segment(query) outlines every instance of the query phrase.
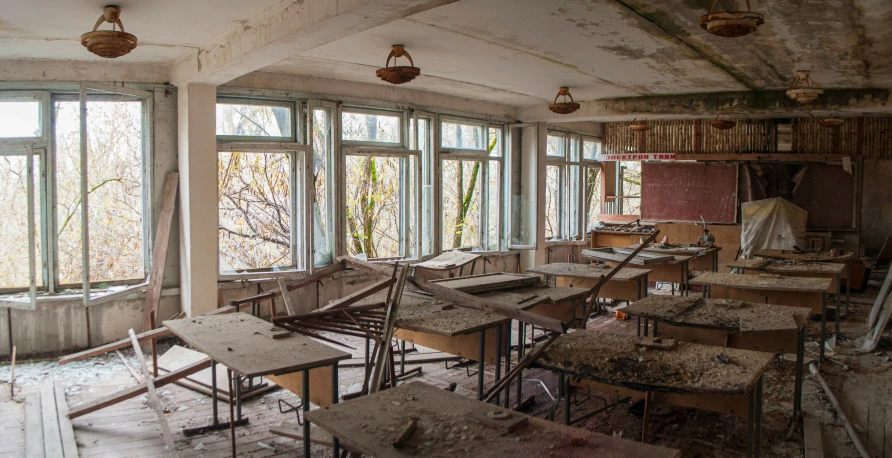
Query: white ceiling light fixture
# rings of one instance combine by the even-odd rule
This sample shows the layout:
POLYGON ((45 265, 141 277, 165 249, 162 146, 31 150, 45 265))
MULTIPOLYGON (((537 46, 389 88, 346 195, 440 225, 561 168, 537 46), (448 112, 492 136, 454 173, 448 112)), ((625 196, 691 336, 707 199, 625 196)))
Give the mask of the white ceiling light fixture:
POLYGON ((711 34, 723 37, 732 38, 740 37, 755 32, 757 27, 765 22, 762 14, 751 12, 750 1, 746 0, 747 11, 743 12, 713 12, 719 0, 714 0, 709 13, 700 17, 700 27, 711 34))
POLYGON ((120 15, 121 9, 115 5, 108 5, 103 8, 103 13, 97 21, 94 27, 93 31, 86 33, 81 36, 81 43, 91 52, 101 57, 108 58, 116 58, 127 54, 137 47, 137 37, 124 31, 124 27, 120 19, 120 15), (98 31, 97 29, 104 21, 113 24, 112 30, 98 31), (118 26, 120 30, 114 30, 118 26))
POLYGON ((786 91, 787 97, 802 104, 810 103, 816 100, 823 92, 823 90, 815 86, 810 76, 809 71, 805 70, 798 70, 796 78, 793 81, 790 89, 786 91))

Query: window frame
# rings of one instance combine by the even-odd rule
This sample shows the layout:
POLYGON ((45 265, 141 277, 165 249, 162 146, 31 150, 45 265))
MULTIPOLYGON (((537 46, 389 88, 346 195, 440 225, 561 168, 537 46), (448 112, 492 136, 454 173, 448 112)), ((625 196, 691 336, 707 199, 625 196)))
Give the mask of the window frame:
MULTIPOLYGON (((546 150, 546 166, 554 166, 559 167, 558 225, 559 231, 545 242, 576 242, 585 239, 587 230, 586 224, 588 217, 584 196, 587 183, 586 168, 597 167, 600 162, 594 159, 584 159, 584 145, 586 141, 594 142, 600 145, 601 140, 595 136, 573 132, 549 129, 546 137, 557 137, 563 139, 562 155, 549 155, 546 150), (571 217, 573 210, 577 215, 575 225, 571 217), (572 183, 574 175, 577 185, 575 190, 572 183)), ((546 139, 546 149, 548 144, 548 139, 546 139)))
MULTIPOLYGON (((442 131, 444 122, 459 122, 466 125, 481 125, 485 134, 484 143, 484 149, 469 149, 440 147, 437 155, 438 197, 439 214, 436 215, 437 223, 436 233, 438 238, 436 248, 437 252, 444 252, 442 236, 443 222, 443 178, 442 173, 445 161, 460 161, 479 162, 483 172, 480 177, 481 187, 478 232, 478 240, 482 244, 477 248, 481 248, 485 239, 487 248, 482 250, 486 252, 500 252, 507 249, 505 232, 506 216, 506 172, 505 168, 507 149, 507 128, 505 124, 448 116, 440 116, 437 130, 440 132, 437 145, 442 142, 442 131), (490 177, 490 169, 489 165, 494 162, 499 165, 498 185, 496 187, 498 206, 497 210, 490 208, 492 190, 488 184, 490 177), (497 129, 500 133, 499 147, 498 155, 492 155, 487 148, 491 141, 490 129, 497 129), (488 235, 490 231, 489 217, 492 210, 497 213, 496 241, 490 241, 488 235)), ((458 247, 451 250, 472 250, 476 247, 458 247)))
POLYGON ((302 102, 295 100, 268 98, 256 98, 237 95, 227 95, 223 94, 216 97, 215 110, 217 105, 244 105, 267 106, 286 108, 291 112, 290 127, 292 135, 286 136, 269 137, 261 136, 216 135, 217 142, 241 142, 245 143, 258 142, 287 143, 297 143, 297 139, 302 137, 299 106, 302 102))

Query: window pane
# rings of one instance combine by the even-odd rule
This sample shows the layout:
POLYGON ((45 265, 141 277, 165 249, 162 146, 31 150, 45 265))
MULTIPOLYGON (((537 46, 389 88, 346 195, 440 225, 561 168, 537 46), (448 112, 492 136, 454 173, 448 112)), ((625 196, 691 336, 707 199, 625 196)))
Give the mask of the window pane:
MULTIPOLYGON (((641 188, 641 162, 635 161, 621 161, 622 193, 623 196, 640 196, 641 188)), ((627 198, 622 200, 622 214, 629 215, 636 215, 640 214, 640 199, 636 198, 635 199, 627 198)))
POLYGON ((375 114, 343 111, 342 116, 342 139, 348 141, 356 141, 395 144, 401 144, 401 118, 399 114, 375 114))
POLYGON ((431 119, 422 118, 417 120, 418 124, 418 141, 417 148, 421 151, 422 163, 422 225, 421 256, 425 256, 433 253, 434 249, 434 233, 433 229, 434 221, 433 182, 434 169, 433 165, 432 144, 430 133, 431 125, 431 119))
MULTIPOLYGON (((145 278, 143 247, 143 170, 142 103, 137 101, 89 101, 88 106, 88 186, 90 261, 90 279, 94 282, 145 278)), ((57 102, 55 106, 56 196, 57 203, 58 255, 59 282, 65 284, 78 284, 82 281, 80 193, 81 168, 80 163, 79 102, 57 102)))
POLYGON ((0 101, 0 138, 31 138, 40 136, 40 103, 37 101, 0 101))
POLYGON ((601 180, 600 167, 585 167, 586 180, 585 203, 587 220, 586 225, 586 230, 593 230, 599 223, 601 208, 601 180))
POLYGON ((487 227, 487 237, 484 248, 490 250, 498 250, 500 237, 501 233, 499 221, 500 193, 501 188, 500 165, 498 161, 488 161, 488 182, 486 192, 487 206, 486 213, 488 222, 487 227))
POLYGON ((216 108, 216 134, 230 136, 277 137, 292 137, 292 110, 288 107, 264 105, 256 105, 217 103, 216 108))
POLYGON ((403 216, 411 223, 411 215, 403 215, 400 208, 401 184, 404 180, 405 171, 411 180, 411 165, 407 159, 395 157, 357 156, 346 156, 346 198, 347 250, 351 257, 363 252, 369 258, 378 258, 401 257, 400 244, 403 216))
POLYGON ((547 155, 550 156, 560 157, 564 157, 565 153, 564 149, 565 145, 565 141, 564 137, 549 135, 547 138, 547 155))
POLYGON ((560 166, 549 166, 546 169, 545 222, 545 238, 548 239, 559 237, 560 233, 559 203, 560 197, 560 166))
MULTIPOLYGON (((27 204, 27 156, 0 156, 0 188, 0 208, 3 208, 3 216, 0 220, 0 253, 0 288, 25 288, 30 286, 29 275, 29 254, 27 204)), ((40 247, 39 160, 34 157, 34 207, 35 215, 33 236, 36 243, 37 286, 43 286, 42 263, 40 247)))
POLYGON ((331 128, 330 109, 313 109, 313 123, 312 142, 314 154, 313 164, 314 172, 313 178, 314 182, 314 216, 313 220, 314 228, 314 265, 318 267, 330 264, 334 261, 331 231, 333 227, 328 194, 330 191, 327 186, 329 174, 329 162, 331 155, 331 128))
POLYGON ((227 152, 218 154, 219 244, 220 272, 234 272, 251 269, 261 269, 293 266, 291 243, 291 155, 287 153, 274 153, 227 152))
POLYGON ((583 159, 596 159, 597 155, 600 154, 600 142, 587 140, 583 140, 583 159))
POLYGON ((495 128, 491 127, 489 130, 489 140, 488 149, 490 157, 502 157, 502 128, 495 128))
POLYGON ((485 150, 484 145, 486 141, 483 126, 478 124, 468 124, 451 121, 443 121, 441 124, 441 146, 448 148, 466 149, 485 150))
POLYGON ((580 209, 579 200, 581 191, 579 182, 580 174, 580 166, 573 165, 569 167, 569 173, 567 191, 567 195, 568 207, 567 211, 568 219, 567 226, 568 230, 567 234, 572 238, 577 238, 579 234, 580 217, 579 213, 580 209))
POLYGON ((447 251, 458 248, 480 247, 480 212, 482 179, 481 162, 477 161, 456 161, 449 160, 443 161, 442 180, 442 250, 447 251))

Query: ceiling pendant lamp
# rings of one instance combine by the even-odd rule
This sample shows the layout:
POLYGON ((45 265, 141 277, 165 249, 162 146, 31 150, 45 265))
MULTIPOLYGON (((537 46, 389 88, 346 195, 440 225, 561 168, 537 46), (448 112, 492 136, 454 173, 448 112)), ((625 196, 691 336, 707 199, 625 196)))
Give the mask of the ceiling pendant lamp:
POLYGON ((580 108, 580 104, 575 102, 567 87, 560 87, 559 91, 556 96, 553 103, 549 105, 549 109, 554 112, 560 114, 568 114, 574 112, 580 108), (562 96, 564 97, 563 101, 558 104, 557 99, 562 96), (567 102, 567 98, 569 98, 569 102, 567 102))
POLYGON ((725 119, 715 118, 717 119, 712 120, 710 124, 714 128, 721 130, 727 130, 732 128, 736 126, 736 121, 725 119))
POLYGON ((414 66, 414 62, 408 52, 406 52, 403 45, 393 45, 384 68, 377 69, 376 75, 383 80, 392 84, 402 84, 411 81, 416 77, 420 75, 420 68, 414 66), (409 60, 409 66, 396 66, 396 58, 404 57, 409 60), (391 57, 394 59, 394 67, 389 66, 391 57))
POLYGON ((714 0, 709 13, 700 17, 700 27, 713 35, 730 38, 734 38, 747 35, 756 31, 756 27, 764 23, 764 18, 762 14, 752 12, 750 6, 749 0, 746 0, 747 11, 743 12, 713 12, 719 0, 714 0))
POLYGON ((809 71, 805 70, 798 70, 796 78, 793 81, 790 89, 786 91, 787 97, 802 104, 806 104, 815 101, 823 92, 823 90, 813 85, 814 83, 810 77, 809 71))
POLYGON ((818 124, 823 127, 828 129, 833 128, 837 128, 844 124, 845 120, 841 118, 822 118, 817 121, 818 124))
POLYGON ((112 5, 108 5, 103 8, 103 13, 97 21, 94 27, 93 31, 85 33, 81 37, 81 43, 91 52, 101 57, 108 58, 116 58, 127 54, 137 47, 137 37, 124 31, 124 27, 119 17, 121 10, 118 6, 112 5), (98 27, 104 22, 112 23, 113 27, 111 31, 97 31, 98 27), (116 25, 120 30, 115 30, 116 25))
POLYGON ((629 124, 629 128, 636 132, 643 132, 647 131, 651 128, 648 123, 647 120, 637 121, 637 119, 633 119, 633 121, 629 124))

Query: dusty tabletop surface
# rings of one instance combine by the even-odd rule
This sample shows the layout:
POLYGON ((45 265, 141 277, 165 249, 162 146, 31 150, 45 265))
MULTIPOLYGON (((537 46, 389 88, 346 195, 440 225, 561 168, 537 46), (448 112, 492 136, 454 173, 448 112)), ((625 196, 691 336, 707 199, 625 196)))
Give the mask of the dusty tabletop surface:
POLYGON ((805 324, 811 314, 810 308, 767 304, 760 304, 729 299, 709 299, 690 297, 651 295, 620 310, 634 316, 650 318, 674 324, 720 329, 739 332, 760 332, 790 330, 795 331, 805 324))
POLYGON ((778 274, 763 273, 756 275, 749 275, 709 272, 690 279, 690 284, 697 285, 707 285, 754 289, 814 292, 821 292, 828 289, 832 281, 828 278, 796 277, 791 277, 778 274))
MULTIPOLYGON (((596 279, 603 275, 607 275, 614 267, 601 264, 556 263, 551 263, 527 269, 527 272, 552 276, 592 279, 596 279)), ((623 281, 630 280, 650 273, 653 270, 636 268, 624 267, 610 280, 623 281)))
MULTIPOLYGON (((452 302, 444 301, 422 293, 406 289, 402 296, 397 316, 396 328, 448 336, 471 333, 508 321, 505 316, 495 313, 476 310, 456 305, 452 302)), ((379 303, 383 303, 386 298, 387 291, 381 291, 355 304, 358 306, 379 303)))

